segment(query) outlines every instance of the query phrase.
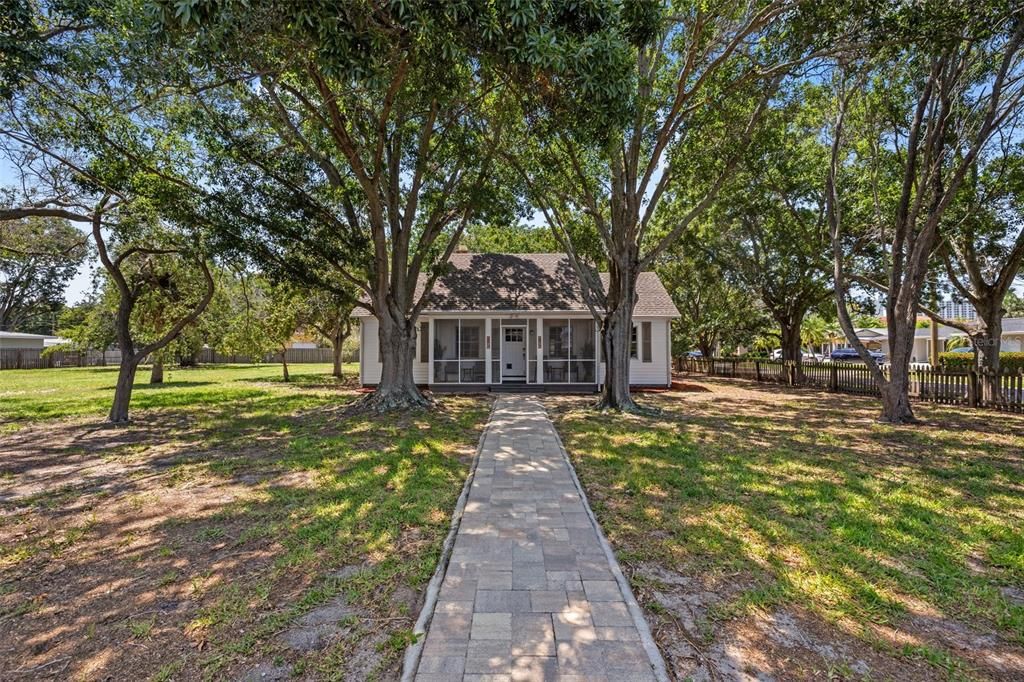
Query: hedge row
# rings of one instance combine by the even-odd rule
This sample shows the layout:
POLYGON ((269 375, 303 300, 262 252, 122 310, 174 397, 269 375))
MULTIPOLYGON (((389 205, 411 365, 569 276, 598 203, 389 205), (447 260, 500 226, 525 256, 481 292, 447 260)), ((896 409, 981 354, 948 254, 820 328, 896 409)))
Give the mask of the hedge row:
MULTIPOLYGON (((974 353, 955 353, 945 352, 940 354, 940 364, 944 367, 950 369, 969 369, 974 363, 974 353)), ((1008 371, 1012 372, 1024 370, 1024 352, 1002 352, 1000 355, 1000 366, 1002 371, 1008 371)))

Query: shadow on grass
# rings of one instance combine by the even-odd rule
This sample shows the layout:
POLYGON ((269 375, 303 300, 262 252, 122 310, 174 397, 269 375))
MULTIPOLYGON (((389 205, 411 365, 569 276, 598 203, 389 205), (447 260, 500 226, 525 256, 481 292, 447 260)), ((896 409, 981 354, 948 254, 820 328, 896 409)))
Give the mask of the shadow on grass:
POLYGON ((829 622, 910 633, 932 647, 963 657, 988 674, 1006 675, 996 662, 1003 653, 1024 665, 1024 604, 1011 596, 1024 586, 1024 537, 1019 520, 1024 517, 1024 419, 1015 416, 917 405, 928 424, 912 429, 876 424, 877 403, 871 399, 787 390, 744 382, 740 391, 727 379, 707 382, 719 392, 689 397, 667 394, 640 399, 666 411, 659 417, 608 417, 565 405, 557 411, 559 426, 603 524, 627 563, 656 564, 687 576, 731 576, 716 616, 730 618, 754 608, 796 606, 810 610, 829 622))
POLYGON ((44 427, 26 429, 0 440, 4 477, 0 507, 14 519, 0 529, 5 546, 0 565, 3 584, 16 586, 0 595, 0 638, 6 645, 0 676, 69 656, 66 675, 136 677, 173 669, 186 679, 207 675, 236 677, 255 661, 274 659, 328 676, 361 677, 368 671, 350 671, 352 649, 372 651, 385 671, 396 662, 404 641, 398 634, 412 626, 417 593, 431 573, 479 431, 487 413, 486 400, 448 399, 436 412, 404 415, 388 422, 340 415, 349 397, 265 394, 209 409, 169 415, 148 413, 127 429, 97 429, 65 424, 48 434, 44 427), (296 651, 277 637, 303 611, 341 596, 354 615, 314 651, 296 651), (26 528, 47 528, 46 532, 20 533, 26 528))

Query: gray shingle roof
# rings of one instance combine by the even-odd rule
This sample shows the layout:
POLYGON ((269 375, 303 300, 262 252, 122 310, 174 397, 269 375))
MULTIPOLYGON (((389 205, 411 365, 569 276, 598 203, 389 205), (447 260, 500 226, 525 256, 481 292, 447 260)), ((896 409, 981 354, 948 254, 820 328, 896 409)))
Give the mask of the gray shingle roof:
MULTIPOLYGON (((501 254, 455 253, 450 260, 451 270, 437 280, 424 309, 424 313, 447 312, 535 311, 542 312, 589 312, 581 293, 579 279, 568 258, 563 254, 501 254)), ((679 313, 655 272, 642 272, 638 280, 638 302, 634 310, 635 316, 678 317, 679 313)), ((417 290, 417 299, 422 289, 426 277, 421 275, 417 290)), ((364 309, 356 308, 355 316, 368 316, 364 309)), ((607 286, 608 273, 601 273, 602 282, 607 286)))

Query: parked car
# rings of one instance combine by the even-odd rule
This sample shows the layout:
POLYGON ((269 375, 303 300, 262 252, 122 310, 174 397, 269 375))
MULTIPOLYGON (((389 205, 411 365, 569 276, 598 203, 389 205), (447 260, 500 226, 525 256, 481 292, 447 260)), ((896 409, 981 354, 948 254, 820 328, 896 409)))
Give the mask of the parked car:
MULTIPOLYGON (((802 351, 802 361, 808 363, 816 363, 824 360, 824 356, 806 351, 802 351)), ((775 361, 781 361, 783 358, 783 353, 782 349, 774 349, 770 355, 770 358, 775 361)))
MULTIPOLYGON (((840 361, 851 362, 862 361, 856 349, 852 348, 841 348, 832 351, 829 358, 833 361, 840 361)), ((868 351, 871 356, 879 363, 885 362, 885 355, 877 351, 868 351)))
POLYGON ((692 350, 686 353, 686 357, 690 358, 699 359, 703 358, 703 353, 699 350, 692 350))
POLYGON ((955 353, 974 353, 974 349, 970 347, 959 347, 948 352, 955 353))

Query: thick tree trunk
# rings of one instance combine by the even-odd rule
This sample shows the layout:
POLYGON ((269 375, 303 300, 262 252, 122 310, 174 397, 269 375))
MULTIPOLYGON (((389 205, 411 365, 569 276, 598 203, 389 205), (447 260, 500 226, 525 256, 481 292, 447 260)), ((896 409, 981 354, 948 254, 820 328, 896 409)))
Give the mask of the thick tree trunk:
POLYGON ((994 305, 980 306, 978 312, 986 328, 973 338, 976 350, 975 354, 982 396, 982 400, 989 403, 999 402, 1003 398, 999 373, 1001 365, 1000 358, 1002 327, 1002 306, 998 303, 994 305))
POLYGON ((164 380, 164 366, 161 354, 158 353, 154 356, 151 370, 150 380, 149 384, 162 384, 164 380))
POLYGON ((896 424, 904 424, 913 423, 917 421, 913 413, 909 398, 909 370, 898 370, 894 367, 891 371, 892 377, 889 383, 881 388, 881 395, 883 407, 883 411, 879 421, 896 424))
POLYGON ((786 365, 787 382, 793 384, 799 384, 803 383, 802 362, 802 353, 800 327, 800 323, 789 319, 780 320, 782 360, 786 365), (793 369, 791 375, 789 371, 791 365, 793 369))
POLYGON ((800 327, 800 322, 787 321, 780 322, 781 330, 781 343, 782 357, 783 361, 795 363, 798 365, 802 362, 802 349, 800 327))
POLYGON ((342 363, 342 348, 344 339, 339 337, 335 337, 332 342, 332 348, 333 366, 332 375, 339 379, 343 378, 342 363))
POLYGON ((888 381, 881 388, 881 393, 883 409, 879 421, 896 424, 916 423, 909 397, 910 365, 916 329, 916 308, 909 320, 892 320, 889 325, 890 357, 888 381))
POLYGON ((142 358, 130 353, 123 353, 117 380, 113 402, 107 421, 113 424, 126 424, 129 420, 129 408, 133 387, 138 366, 142 358))
POLYGON ((607 311, 601 321, 601 338, 604 351, 605 373, 599 405, 600 409, 633 412, 640 410, 630 394, 630 372, 632 325, 632 314, 636 301, 635 293, 637 274, 628 264, 617 266, 613 263, 610 269, 609 285, 607 295, 607 311))
POLYGON ((414 337, 415 321, 402 316, 392 316, 385 312, 379 316, 379 327, 382 368, 381 378, 376 390, 366 399, 366 405, 379 412, 425 407, 431 403, 422 394, 413 380, 414 337))

